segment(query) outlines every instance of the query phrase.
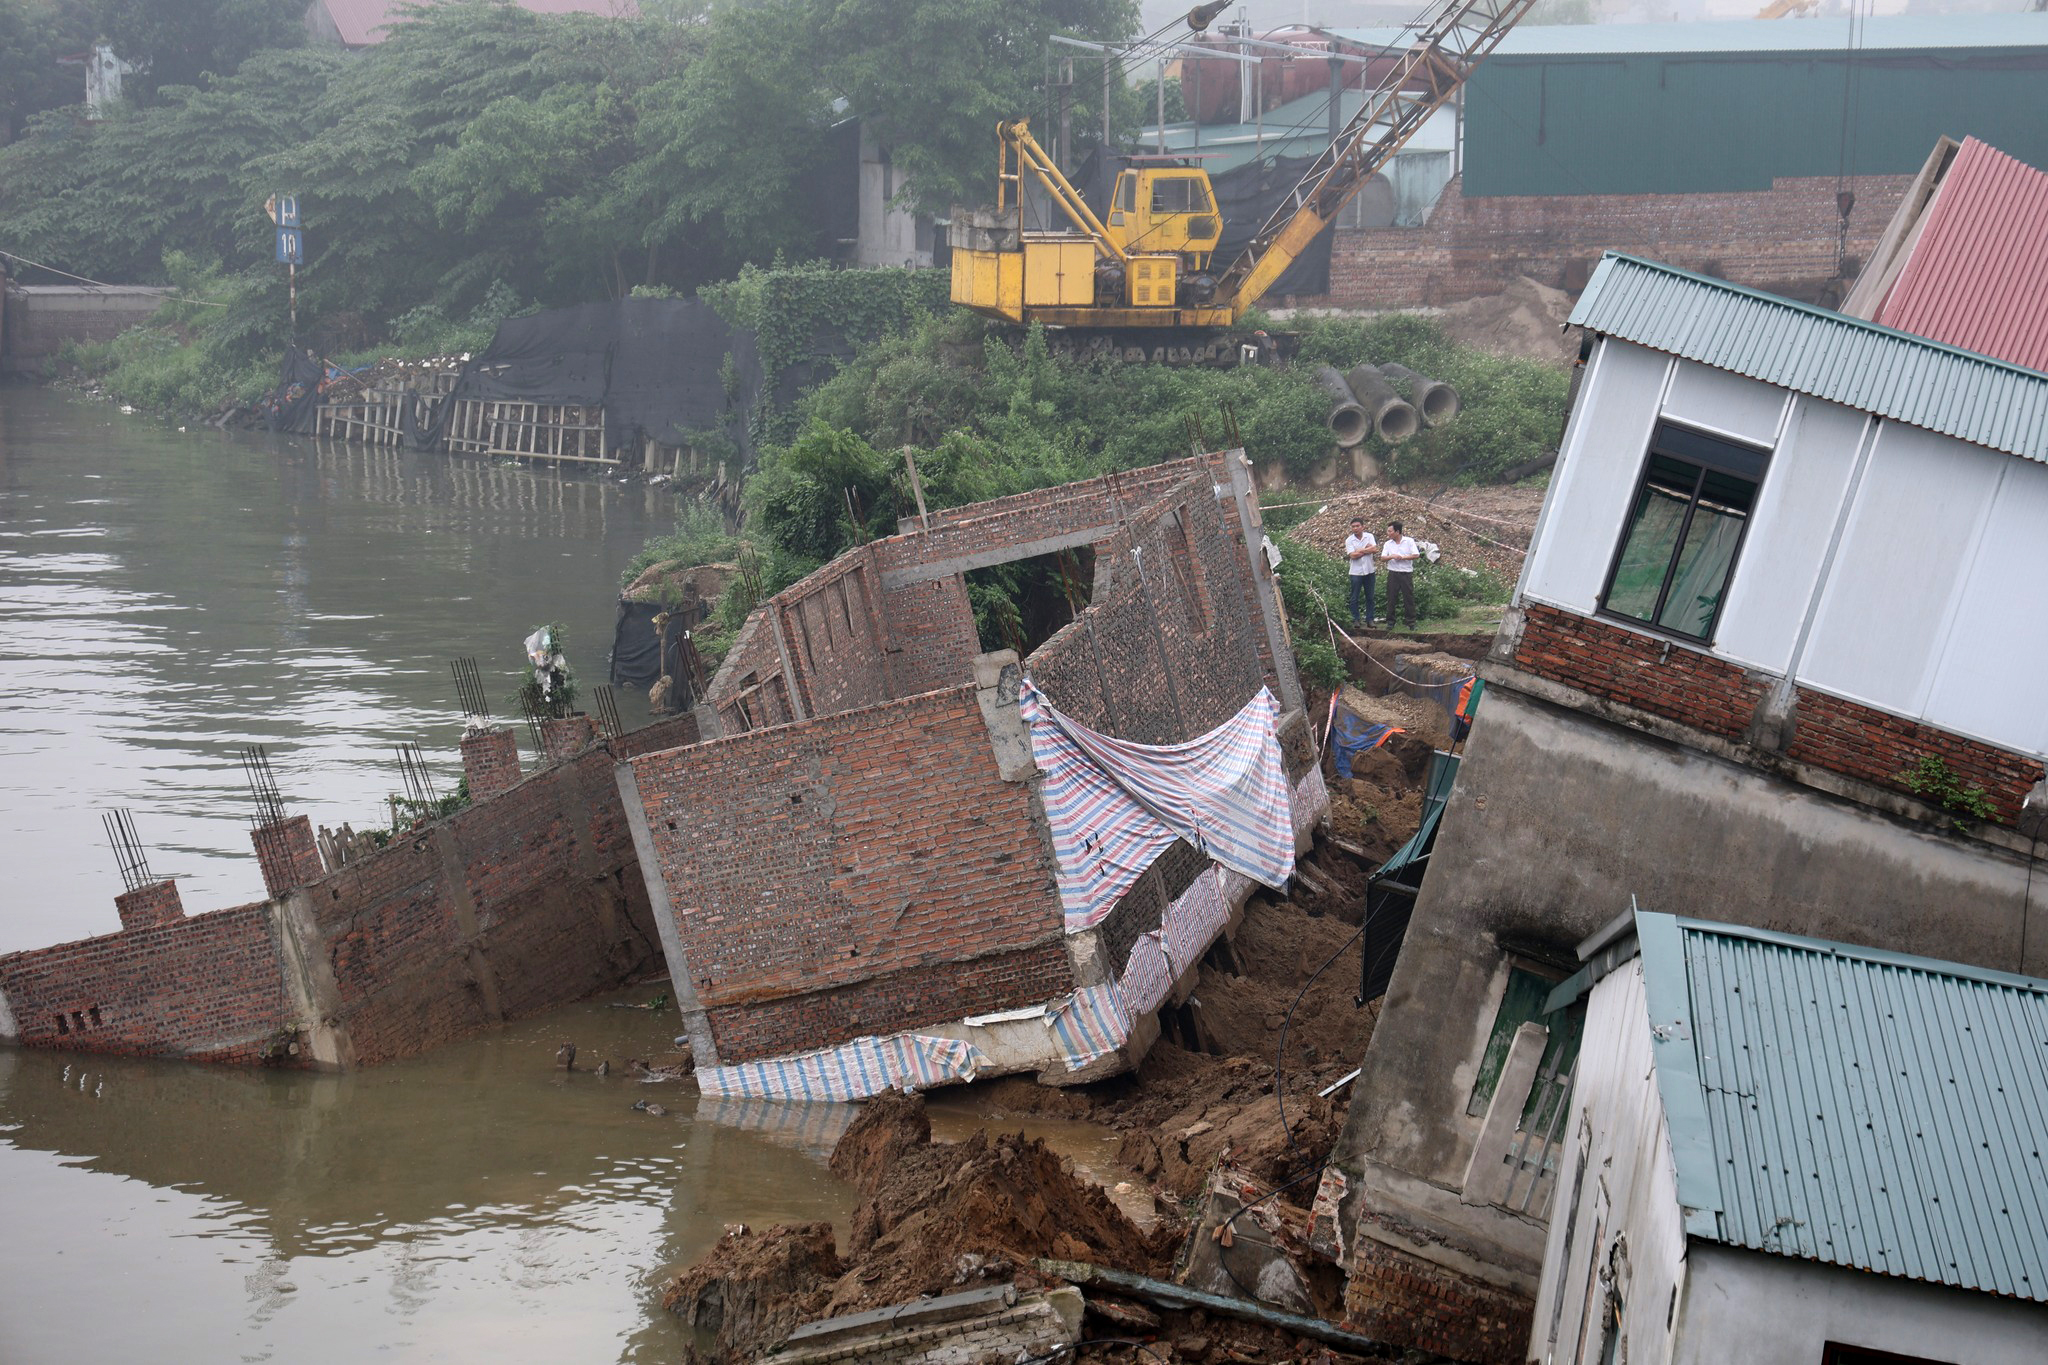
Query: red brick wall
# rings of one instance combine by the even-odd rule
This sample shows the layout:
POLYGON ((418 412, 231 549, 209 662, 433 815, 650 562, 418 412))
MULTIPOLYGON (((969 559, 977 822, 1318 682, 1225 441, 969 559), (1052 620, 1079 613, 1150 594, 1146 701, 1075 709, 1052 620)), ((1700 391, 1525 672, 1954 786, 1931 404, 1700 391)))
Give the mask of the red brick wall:
POLYGON ((2044 776, 2040 762, 1852 702, 1803 688, 1798 691, 1796 727, 1786 753, 1790 758, 1897 790, 1908 791, 1896 776, 1925 755, 1939 755, 1966 785, 1982 786, 2004 823, 2015 821, 2028 790, 2044 776))
POLYGON ((544 761, 551 764, 562 762, 578 753, 596 741, 596 727, 593 719, 587 715, 576 714, 565 717, 542 719, 540 727, 544 761))
POLYGON ((708 1019, 724 1063, 794 1053, 855 1037, 895 1032, 953 1022, 978 1013, 1042 1003, 1074 988, 1070 957, 1058 934, 1015 951, 931 966, 908 967, 832 989, 709 1010, 708 1019))
POLYGON ((270 908, 267 903, 216 911, 58 946, 0 957, 0 980, 25 1046, 54 1046, 102 1053, 186 1057, 200 1060, 251 1063, 259 1061, 270 1040, 293 1023, 270 908))
MULTIPOLYGON (((1338 231, 1333 242, 1330 295, 1294 301, 1309 306, 1388 307, 1438 306, 1500 291, 1518 274, 1576 292, 1590 267, 1607 250, 1623 251, 1758 287, 1810 296, 1821 282, 1835 276, 1839 229, 1833 178, 1778 179, 1771 190, 1709 194, 1551 196, 1464 198, 1456 178, 1445 188, 1428 223, 1421 227, 1338 231)), ((1910 176, 1856 177, 1847 252, 1859 261, 1866 258, 1906 190, 1910 176)))
POLYGON ((496 727, 466 734, 461 742, 461 753, 466 781, 473 801, 488 798, 516 784, 522 776, 516 734, 507 727, 496 727))
POLYGON ((964 578, 955 577, 885 589, 881 595, 891 641, 887 665, 892 694, 901 697, 958 686, 973 680, 973 658, 982 651, 964 578))
POLYGON ((275 824, 252 829, 251 838, 268 893, 273 898, 318 879, 325 871, 309 818, 302 815, 288 818, 275 824))
MULTIPOLYGON (((1733 740, 1741 740, 1774 679, 1659 638, 1542 605, 1529 604, 1513 664, 1521 670, 1733 740)), ((1926 754, 1941 756, 1967 785, 1981 785, 2005 822, 2013 822, 2029 789, 2043 776, 2039 761, 1830 695, 1799 688, 1792 737, 1784 752, 1793 760, 1904 792, 1896 776, 1926 754)))
POLYGON ((1531 1300, 1448 1270, 1361 1234, 1352 1255, 1346 1294, 1345 1327, 1397 1347, 1412 1347, 1478 1365, 1520 1365, 1527 1357, 1534 1305, 1531 1300))
POLYGON ((1513 661, 1522 670, 1731 739, 1743 736, 1771 681, 1713 657, 1655 637, 1533 603, 1526 608, 1525 627, 1513 661))
POLYGON ((643 754, 695 743, 700 737, 696 717, 688 713, 661 719, 609 742, 608 747, 616 760, 622 761, 643 754))
POLYGON ((174 880, 166 879, 116 897, 117 912, 124 929, 148 928, 183 918, 182 900, 174 880))
POLYGON ((743 734, 638 759, 633 765, 694 987, 710 1016, 721 1060, 729 1063, 831 1044, 875 1030, 951 1021, 967 1013, 1041 1000, 1070 987, 1051 861, 1033 822, 1030 786, 1002 781, 972 685, 813 720, 769 734, 743 734), (980 959, 1042 950, 1029 971, 1007 975, 980 959), (811 1005, 796 999, 847 988, 837 1004, 811 1005))
POLYGON ((866 554, 847 556, 803 582, 804 592, 772 606, 778 612, 807 715, 832 714, 885 701, 892 695, 886 666, 888 640, 874 609, 872 575, 866 554))
POLYGON ((339 994, 339 1012, 361 1064, 390 1060, 468 1035, 500 1019, 529 1015, 660 969, 662 958, 606 748, 597 747, 536 773, 521 785, 337 871, 309 891, 339 994))
POLYGON ((1207 475, 1184 482, 1142 509, 1132 509, 1128 525, 1097 549, 1095 588, 1086 611, 1030 655, 1025 670, 1057 707, 1087 726, 1142 743, 1170 743, 1194 738, 1235 715, 1266 681, 1258 646, 1264 627, 1229 510, 1216 502, 1207 475))

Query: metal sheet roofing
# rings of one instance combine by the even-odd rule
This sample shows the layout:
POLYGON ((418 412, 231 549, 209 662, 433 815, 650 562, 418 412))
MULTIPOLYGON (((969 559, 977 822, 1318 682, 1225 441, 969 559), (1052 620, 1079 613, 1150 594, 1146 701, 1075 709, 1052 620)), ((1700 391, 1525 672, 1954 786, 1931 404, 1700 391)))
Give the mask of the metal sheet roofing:
MULTIPOLYGON (((1491 59, 1652 54, 1691 55, 1779 52, 1842 52, 1848 47, 1848 19, 1743 20, 1556 25, 1523 24, 1507 34, 1491 59)), ((2048 13, 2002 13, 1880 16, 1861 21, 1858 51, 2048 47, 2048 13)), ((1410 30, 1400 28, 1326 29, 1335 37, 1364 46, 1408 47, 1415 41, 1410 30)))
POLYGON ((2048 175, 1972 137, 1959 148, 1924 216, 1920 235, 1875 317, 1882 324, 2039 370, 2048 368, 2048 175))
POLYGON ((1659 1094, 1664 1103, 1687 1233, 1733 1246, 2040 1302, 2048 1298, 2048 982, 1852 946, 1643 912, 1636 917, 1659 1094))
POLYGON ((2048 375, 1832 311, 1619 253, 1609 253, 1598 265, 1568 320, 1573 325, 2006 453, 2048 462, 2048 375))

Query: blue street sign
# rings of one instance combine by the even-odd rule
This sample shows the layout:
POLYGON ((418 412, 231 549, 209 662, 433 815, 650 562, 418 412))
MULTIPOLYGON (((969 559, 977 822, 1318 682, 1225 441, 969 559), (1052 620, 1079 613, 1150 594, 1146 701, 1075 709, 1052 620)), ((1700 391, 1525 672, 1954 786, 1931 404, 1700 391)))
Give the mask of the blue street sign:
POLYGON ((280 263, 295 265, 303 262, 303 234, 299 228, 279 226, 276 230, 276 260, 280 263))
POLYGON ((301 224, 298 203, 295 195, 277 195, 276 200, 276 222, 278 226, 286 228, 299 228, 301 224))

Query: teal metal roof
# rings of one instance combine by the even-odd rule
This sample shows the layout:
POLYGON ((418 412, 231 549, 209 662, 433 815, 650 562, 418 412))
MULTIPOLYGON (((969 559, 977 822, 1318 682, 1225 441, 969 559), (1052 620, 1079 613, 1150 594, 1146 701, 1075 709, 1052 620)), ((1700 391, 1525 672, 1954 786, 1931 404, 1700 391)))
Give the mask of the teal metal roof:
POLYGON ((2048 375, 1837 313, 1621 253, 1609 253, 1598 265, 1568 320, 1573 325, 2006 453, 2048 462, 2048 375))
MULTIPOLYGON (((1622 55, 1802 52, 1842 53, 1848 45, 1848 19, 1735 20, 1552 25, 1521 23, 1503 39, 1493 59, 1535 56, 1622 55)), ((2048 47, 2048 13, 2023 13, 1878 16, 1861 21, 1860 50, 1983 49, 2009 47, 2048 47)), ((1397 28, 1325 29, 1332 35, 1362 46, 1410 47, 1415 41, 1411 30, 1397 28)))
POLYGON ((1657 1082, 1666 1113, 1687 1233, 1733 1246, 2040 1302, 2048 1296, 2048 982, 1921 958, 1642 911, 1636 916, 1657 1082))
MULTIPOLYGON (((1266 112, 1263 122, 1201 125, 1198 146, 1195 125, 1187 122, 1167 123, 1164 139, 1168 152, 1202 155, 1201 165, 1213 174, 1231 170, 1260 156, 1315 156, 1329 145, 1328 93, 1320 92, 1278 105, 1266 112)), ((1449 153, 1455 149, 1456 117, 1448 110, 1440 110, 1423 124, 1403 147, 1401 155, 1430 152, 1449 153)), ((1339 127, 1356 115, 1364 100, 1363 91, 1349 90, 1340 93, 1339 127)), ((1160 139, 1157 124, 1141 129, 1133 145, 1140 151, 1155 149, 1160 139)))

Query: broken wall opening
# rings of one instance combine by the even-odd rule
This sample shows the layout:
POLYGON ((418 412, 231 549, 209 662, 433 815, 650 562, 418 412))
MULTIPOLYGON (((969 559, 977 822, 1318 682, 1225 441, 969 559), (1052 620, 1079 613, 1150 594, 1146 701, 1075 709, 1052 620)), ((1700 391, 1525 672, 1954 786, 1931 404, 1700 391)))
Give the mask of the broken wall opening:
POLYGON ((1078 616, 1090 604, 1095 576, 1094 547, 1084 545, 972 570, 964 576, 982 651, 1009 649, 1025 658, 1078 616))

